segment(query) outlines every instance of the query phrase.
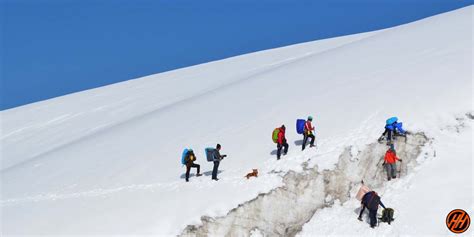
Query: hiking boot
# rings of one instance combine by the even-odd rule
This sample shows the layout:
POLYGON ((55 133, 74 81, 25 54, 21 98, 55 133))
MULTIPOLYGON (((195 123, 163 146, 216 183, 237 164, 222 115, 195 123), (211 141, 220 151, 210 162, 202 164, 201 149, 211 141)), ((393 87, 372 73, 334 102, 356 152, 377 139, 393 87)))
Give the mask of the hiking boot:
POLYGON ((189 182, 188 178, 187 180, 186 178, 186 182, 189 182))
POLYGON ((315 145, 311 144, 310 147, 315 147, 315 145))
POLYGON ((197 177, 202 176, 202 174, 196 174, 197 177))
POLYGON ((396 179, 396 176, 392 176, 392 179, 396 179))
POLYGON ((216 178, 211 179, 217 181, 220 179, 216 178))
POLYGON ((389 181, 392 179, 389 177, 388 180, 389 181))
POLYGON ((363 221, 361 217, 360 216, 357 218, 359 221, 363 221))

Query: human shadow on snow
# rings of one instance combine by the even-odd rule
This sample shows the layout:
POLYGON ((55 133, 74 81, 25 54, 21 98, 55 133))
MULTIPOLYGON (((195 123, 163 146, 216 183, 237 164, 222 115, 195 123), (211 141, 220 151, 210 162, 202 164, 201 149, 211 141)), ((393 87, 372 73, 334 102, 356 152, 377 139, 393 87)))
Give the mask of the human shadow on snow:
POLYGON ((294 144, 297 146, 301 146, 303 144, 303 140, 297 140, 293 142, 295 143, 294 144))
MULTIPOLYGON (((211 171, 208 171, 201 173, 205 176, 212 176, 212 169, 211 171)), ((195 170, 194 172, 192 171, 194 173, 190 173, 190 176, 189 177, 191 178, 196 176, 195 170)), ((180 177, 181 179, 185 179, 186 175, 186 173, 183 173, 180 177)), ((223 170, 218 170, 217 174, 219 174, 223 172, 223 170)))
MULTIPOLYGON (((212 176, 212 169, 211 171, 207 171, 202 174, 205 176, 212 176)), ((223 172, 223 170, 218 170, 217 174, 219 174, 223 172)))

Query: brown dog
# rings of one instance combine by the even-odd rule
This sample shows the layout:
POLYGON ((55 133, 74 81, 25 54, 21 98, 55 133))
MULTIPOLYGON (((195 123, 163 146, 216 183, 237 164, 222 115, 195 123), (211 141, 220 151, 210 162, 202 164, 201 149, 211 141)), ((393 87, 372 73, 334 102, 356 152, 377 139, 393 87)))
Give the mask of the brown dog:
POLYGON ((252 169, 252 172, 247 174, 245 177, 248 179, 253 176, 256 177, 258 177, 258 170, 256 169, 252 169))

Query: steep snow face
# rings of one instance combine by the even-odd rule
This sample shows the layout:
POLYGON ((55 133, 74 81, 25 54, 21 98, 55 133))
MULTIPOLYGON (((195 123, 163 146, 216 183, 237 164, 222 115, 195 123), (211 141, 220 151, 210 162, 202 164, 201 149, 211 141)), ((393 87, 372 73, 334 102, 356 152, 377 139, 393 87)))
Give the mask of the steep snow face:
MULTIPOLYGON (((473 140, 472 128, 474 121, 471 112, 465 115, 459 115, 432 129, 434 138, 429 146, 425 146, 417 160, 418 166, 403 175, 401 179, 393 180, 381 186, 372 186, 381 196, 383 203, 395 210, 395 221, 390 224, 382 223, 375 229, 369 229, 367 223, 360 222, 356 219, 360 209, 360 203, 354 198, 343 203, 337 202, 330 208, 318 210, 310 221, 304 225, 303 230, 298 236, 309 236, 330 235, 341 236, 357 234, 363 236, 397 236, 404 235, 443 236, 454 235, 446 228, 445 219, 448 213, 454 209, 463 209, 470 214, 474 212, 473 201, 473 176, 472 148, 473 140)), ((462 236, 472 236, 473 231, 471 227, 462 236)), ((399 155, 404 158, 404 154, 399 155)), ((356 190, 351 193, 355 194, 356 190)))
MULTIPOLYGON (((430 138, 436 127, 458 113, 472 111, 472 6, 405 25, 380 31, 307 43, 246 55, 86 91, 1 112, 2 126, 1 138, 2 230, 4 234, 146 234, 177 235, 188 225, 201 225, 201 216, 224 216, 234 207, 284 184, 280 173, 303 171, 302 163, 315 156, 322 158, 310 160, 321 169, 333 169, 346 147, 352 146, 355 153, 374 141, 380 134, 386 118, 395 115, 401 118, 407 128, 413 131, 424 131, 430 138), (295 119, 314 115, 317 130, 318 148, 300 152, 301 137, 294 132, 295 119), (198 161, 205 176, 191 178, 190 184, 183 181, 184 168, 180 164, 180 153, 185 146, 197 150, 198 161), (222 152, 229 155, 221 164, 220 182, 211 182, 209 172, 213 166, 204 159, 203 149, 219 142, 223 147, 222 152), (280 162, 275 159, 275 146, 270 139, 271 130, 282 124, 287 125, 290 151, 280 162), (253 168, 259 168, 259 178, 247 181, 242 177, 253 168)), ((446 209, 457 208, 455 204, 444 203, 446 209)))

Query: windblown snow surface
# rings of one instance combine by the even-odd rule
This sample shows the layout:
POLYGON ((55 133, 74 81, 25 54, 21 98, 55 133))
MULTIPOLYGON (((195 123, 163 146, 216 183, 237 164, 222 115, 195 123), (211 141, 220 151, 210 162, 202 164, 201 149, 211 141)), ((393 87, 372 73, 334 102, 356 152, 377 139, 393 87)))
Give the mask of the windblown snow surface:
MULTIPOLYGON (((128 81, 60 97, 0 112, 1 118, 1 234, 87 235, 150 234, 165 236, 181 234, 187 226, 201 226, 201 216, 223 217, 239 205, 284 185, 283 175, 289 171, 302 172, 304 161, 321 171, 334 169, 342 153, 349 147, 357 154, 379 138, 387 117, 398 116, 408 130, 425 134, 431 141, 430 149, 425 148, 418 158, 418 165, 400 179, 386 183, 377 190, 385 204, 396 209, 396 221, 391 225, 381 224, 377 229, 370 229, 367 223, 356 221, 358 204, 354 197, 345 202, 336 200, 333 205, 316 211, 310 221, 302 227, 301 236, 330 235, 449 235, 444 220, 449 211, 458 208, 466 210, 474 217, 472 143, 473 110, 472 61, 473 6, 384 30, 306 43, 254 53, 128 81), (301 136, 295 132, 295 119, 314 115, 318 148, 300 151, 301 136), (184 181, 185 168, 179 162, 184 146, 195 149, 204 176, 191 178, 189 184, 184 181), (212 181, 210 175, 212 164, 206 161, 203 149, 221 143, 223 153, 229 156, 221 162, 218 182, 212 181), (279 161, 275 160, 275 146, 270 137, 272 129, 286 124, 290 151, 279 161), (248 180, 242 177, 253 168, 259 169, 259 177, 248 180)), ((253 229, 242 235, 273 235, 262 230, 253 229)), ((267 215, 285 215, 283 210, 270 210, 267 215)))

